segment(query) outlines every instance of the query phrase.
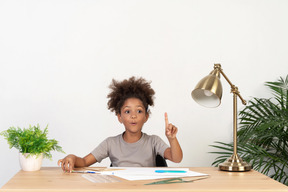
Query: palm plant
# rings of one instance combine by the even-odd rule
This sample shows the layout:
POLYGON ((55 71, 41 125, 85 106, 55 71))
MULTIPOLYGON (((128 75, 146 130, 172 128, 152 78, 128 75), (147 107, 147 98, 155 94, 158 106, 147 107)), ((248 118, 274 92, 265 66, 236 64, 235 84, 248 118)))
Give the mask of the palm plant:
MULTIPOLYGON (((237 131, 238 147, 238 153, 246 162, 250 162, 253 166, 253 169, 265 174, 278 181, 288 186, 288 105, 288 74, 285 79, 281 78, 274 82, 265 82, 265 85, 271 90, 274 97, 269 99, 261 98, 252 98, 244 109, 239 112, 239 130, 237 131)), ((212 164, 216 166, 225 161, 233 152, 233 143, 215 142, 217 144, 211 145, 211 146, 221 150, 217 152, 210 152, 221 155, 216 158, 212 164)))

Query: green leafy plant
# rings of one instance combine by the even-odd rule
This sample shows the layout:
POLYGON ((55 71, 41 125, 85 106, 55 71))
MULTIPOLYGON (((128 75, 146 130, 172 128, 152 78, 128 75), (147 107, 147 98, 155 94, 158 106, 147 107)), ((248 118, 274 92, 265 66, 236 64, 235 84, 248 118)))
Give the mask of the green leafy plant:
POLYGON ((41 130, 39 125, 32 127, 30 124, 29 128, 22 128, 24 129, 19 128, 11 127, 7 130, 0 133, 0 135, 4 136, 11 149, 13 147, 19 150, 20 153, 28 153, 31 155, 40 155, 42 152, 44 158, 52 159, 52 156, 51 151, 58 151, 64 153, 64 152, 55 139, 49 139, 47 138, 48 130, 48 124, 46 127, 43 131, 41 130))
MULTIPOLYGON (((259 171, 288 186, 288 105, 288 74, 285 79, 281 77, 276 82, 266 82, 265 85, 271 90, 274 97, 269 99, 261 98, 252 98, 247 105, 239 114, 239 130, 237 131, 238 147, 238 153, 246 162, 250 162, 255 170, 259 171)), ((233 143, 215 142, 217 144, 211 146, 221 150, 217 152, 211 152, 219 155, 212 164, 216 166, 225 161, 233 152, 233 143)))

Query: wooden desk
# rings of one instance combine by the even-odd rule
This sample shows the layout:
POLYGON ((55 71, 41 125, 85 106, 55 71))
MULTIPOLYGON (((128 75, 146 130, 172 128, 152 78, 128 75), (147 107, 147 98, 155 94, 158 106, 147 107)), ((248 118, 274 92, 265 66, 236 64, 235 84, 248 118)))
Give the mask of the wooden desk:
POLYGON ((20 171, 8 182, 0 189, 1 192, 8 191, 28 191, 30 192, 45 191, 59 192, 70 191, 74 192, 79 191, 83 192, 87 191, 92 192, 92 191, 119 192, 138 192, 142 191, 149 192, 155 191, 162 192, 160 191, 170 192, 175 191, 179 192, 183 191, 188 192, 188 191, 195 192, 210 192, 215 191, 220 192, 229 192, 233 191, 242 192, 288 192, 288 187, 254 170, 247 172, 228 172, 218 171, 218 169, 214 167, 201 167, 189 168, 193 171, 210 174, 209 178, 202 180, 195 181, 191 183, 159 184, 161 185, 144 185, 145 183, 149 183, 152 181, 126 181, 114 183, 93 183, 85 179, 78 173, 63 173, 59 167, 47 168, 43 167, 40 171, 32 172, 28 172, 20 171))

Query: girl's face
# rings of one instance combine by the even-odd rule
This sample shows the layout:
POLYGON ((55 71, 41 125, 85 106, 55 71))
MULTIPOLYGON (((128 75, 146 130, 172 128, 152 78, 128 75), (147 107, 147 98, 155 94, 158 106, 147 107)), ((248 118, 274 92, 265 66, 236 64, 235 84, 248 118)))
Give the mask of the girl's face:
POLYGON ((135 133, 141 133, 142 128, 144 124, 148 119, 149 115, 146 111, 144 106, 141 100, 137 98, 128 98, 124 103, 122 107, 121 106, 120 114, 117 115, 119 122, 124 124, 126 132, 135 133))

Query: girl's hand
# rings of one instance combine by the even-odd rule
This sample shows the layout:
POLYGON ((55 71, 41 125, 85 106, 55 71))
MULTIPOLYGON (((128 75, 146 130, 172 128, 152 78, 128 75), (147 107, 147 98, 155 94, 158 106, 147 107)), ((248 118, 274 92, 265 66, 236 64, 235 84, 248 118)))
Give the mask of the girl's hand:
POLYGON ((75 160, 76 157, 73 155, 69 155, 67 156, 63 159, 58 160, 58 166, 61 166, 63 171, 68 172, 70 172, 71 173, 74 168, 75 160))
POLYGON ((169 123, 168 118, 168 116, 166 112, 165 113, 165 132, 166 136, 168 139, 172 139, 176 138, 176 135, 178 131, 177 126, 176 128, 173 124, 169 123))

